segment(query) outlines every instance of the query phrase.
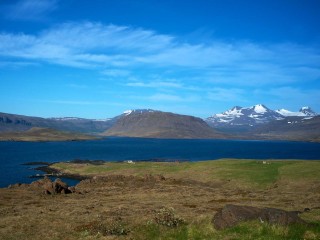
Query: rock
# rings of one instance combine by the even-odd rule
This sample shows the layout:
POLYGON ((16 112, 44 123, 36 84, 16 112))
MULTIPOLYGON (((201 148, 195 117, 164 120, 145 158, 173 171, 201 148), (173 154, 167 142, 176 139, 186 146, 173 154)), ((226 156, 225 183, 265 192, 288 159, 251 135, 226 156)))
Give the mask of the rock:
POLYGON ((32 182, 30 185, 32 188, 39 189, 39 188, 44 190, 42 191, 46 194, 65 194, 72 193, 72 192, 68 187, 68 185, 58 178, 53 182, 52 182, 50 178, 46 177, 43 178, 43 179, 36 181, 32 182))
POLYGON ((307 223, 298 216, 298 214, 301 212, 297 211, 287 211, 279 209, 271 208, 266 208, 262 210, 262 214, 261 219, 264 221, 266 221, 272 224, 286 225, 298 223, 299 224, 305 224, 307 223))
POLYGON ((8 187, 9 189, 12 188, 16 188, 21 186, 23 184, 19 183, 14 184, 12 185, 11 183, 8 187))
POLYGON ((229 227, 234 226, 240 222, 241 221, 246 221, 254 219, 258 219, 261 211, 262 210, 254 207, 246 206, 226 205, 223 209, 219 210, 215 215, 213 219, 213 223, 216 229, 223 229, 229 227))
POLYGON ((260 220, 262 223, 265 222, 272 224, 286 225, 296 223, 303 224, 307 223, 301 219, 298 215, 299 212, 291 212, 279 209, 271 208, 260 208, 248 206, 240 206, 228 204, 222 209, 217 212, 214 217, 212 221, 216 229, 222 229, 234 226, 241 222, 245 221, 254 220, 260 220))
POLYGON ((76 188, 73 186, 69 187, 68 186, 68 190, 73 193, 77 192, 76 191, 76 188))
POLYGON ((68 185, 61 180, 62 179, 57 178, 52 184, 54 191, 54 193, 60 193, 67 194, 72 192, 68 189, 68 185))

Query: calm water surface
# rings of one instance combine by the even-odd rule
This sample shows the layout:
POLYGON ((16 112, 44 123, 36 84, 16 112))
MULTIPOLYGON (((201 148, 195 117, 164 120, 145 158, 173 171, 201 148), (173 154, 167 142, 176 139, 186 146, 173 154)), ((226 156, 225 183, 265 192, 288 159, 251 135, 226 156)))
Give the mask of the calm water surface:
MULTIPOLYGON (((130 138, 105 138, 107 139, 96 141, 68 142, 0 142, 0 187, 5 187, 13 183, 29 183, 35 180, 28 177, 39 172, 32 169, 36 166, 26 166, 21 164, 29 162, 36 162, 43 161, 48 162, 67 161, 77 159, 102 160, 109 161, 138 160, 167 159, 177 159, 181 160, 194 161, 225 158, 252 159, 308 159, 313 160, 320 159, 320 143, 276 141, 247 141, 225 140, 184 140, 152 139, 130 138)), ((77 181, 68 181, 69 184, 73 184, 77 181)))

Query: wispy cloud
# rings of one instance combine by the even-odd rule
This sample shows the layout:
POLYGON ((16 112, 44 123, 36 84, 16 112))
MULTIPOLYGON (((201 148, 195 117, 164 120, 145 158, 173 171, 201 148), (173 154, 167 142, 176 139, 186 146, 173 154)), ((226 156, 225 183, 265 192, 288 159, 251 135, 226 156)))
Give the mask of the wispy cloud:
POLYGON ((82 84, 78 84, 70 83, 72 84, 67 84, 67 88, 68 87, 76 89, 86 89, 89 87, 86 85, 82 84))
POLYGON ((194 94, 179 93, 175 93, 169 94, 171 93, 156 92, 158 93, 150 94, 138 94, 132 93, 127 95, 126 98, 131 100, 134 101, 140 102, 143 104, 139 104, 142 106, 151 103, 153 104, 156 103, 159 105, 162 103, 166 103, 164 104, 171 103, 175 104, 186 103, 197 102, 202 98, 194 94))
POLYGON ((214 89, 209 89, 208 92, 207 99, 220 102, 241 102, 245 101, 246 97, 245 99, 246 92, 242 89, 234 88, 212 88, 214 89))
POLYGON ((49 13, 53 11, 57 8, 58 0, 21 0, 16 3, 7 7, 6 9, 5 16, 10 19, 15 20, 39 20, 45 17, 49 13))
POLYGON ((159 102, 166 101, 180 102, 185 100, 181 97, 176 95, 162 94, 156 94, 151 96, 150 95, 149 100, 156 101, 161 101, 159 102))
POLYGON ((104 70, 100 73, 103 75, 110 77, 125 77, 130 76, 130 71, 122 69, 106 69, 108 70, 104 70))
POLYGON ((271 107, 275 109, 282 108, 289 108, 289 110, 296 111, 303 106, 317 106, 320 98, 320 91, 318 88, 308 89, 303 89, 300 87, 284 86, 286 87, 275 87, 264 89, 257 89, 252 92, 253 97, 263 99, 269 99, 270 108, 271 107))
POLYGON ((90 22, 74 23, 62 24, 33 35, 28 34, 0 33, 0 59, 15 59, 21 61, 56 64, 73 67, 96 69, 104 76, 112 78, 128 78, 127 86, 136 87, 163 87, 180 88, 183 84, 163 80, 155 79, 139 81, 154 72, 158 74, 166 73, 166 77, 171 78, 187 79, 188 83, 183 85, 193 86, 204 82, 211 86, 230 85, 234 88, 245 86, 253 87, 266 85, 271 86, 280 86, 300 82, 315 81, 320 78, 320 51, 316 48, 305 47, 295 44, 259 44, 251 42, 243 42, 239 41, 229 42, 213 40, 209 42, 196 44, 189 44, 175 36, 159 34, 153 31, 126 26, 108 25, 90 22))
POLYGON ((92 101, 74 100, 41 100, 48 103, 60 104, 67 105, 114 105, 110 102, 98 101, 92 101))
POLYGON ((155 80, 157 81, 147 82, 132 82, 126 83, 126 86, 135 87, 152 88, 183 88, 183 85, 179 83, 175 82, 165 81, 159 81, 155 80))

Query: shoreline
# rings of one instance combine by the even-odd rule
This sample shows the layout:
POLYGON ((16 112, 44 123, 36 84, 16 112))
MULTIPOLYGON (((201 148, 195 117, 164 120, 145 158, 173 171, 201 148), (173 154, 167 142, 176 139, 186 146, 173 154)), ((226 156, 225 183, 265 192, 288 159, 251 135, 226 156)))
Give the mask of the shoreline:
MULTIPOLYGON (((80 174, 66 173, 55 168, 51 166, 58 163, 71 164, 86 164, 86 165, 90 164, 96 166, 103 165, 107 163, 109 163, 109 161, 97 160, 85 160, 75 159, 75 160, 63 162, 55 162, 51 163, 43 162, 33 162, 22 164, 25 165, 45 165, 34 168, 34 170, 39 171, 45 172, 45 174, 40 174, 29 176, 29 178, 39 178, 47 176, 61 178, 67 178, 80 181, 92 178, 94 176, 80 174)), ((134 161, 130 160, 111 162, 114 163, 120 163, 118 164, 125 163, 131 164, 140 163, 171 163, 194 162, 184 159, 170 159, 152 158, 154 159, 136 160, 134 161)), ((205 160, 208 161, 216 161, 214 160, 205 160)))
POLYGON ((154 159, 136 160, 114 161, 92 160, 82 160, 78 159, 70 161, 50 163, 44 166, 40 166, 34 169, 43 172, 50 176, 78 180, 92 179, 96 176, 104 176, 116 174, 115 172, 127 169, 129 174, 131 170, 134 171, 139 169, 139 166, 143 166, 146 171, 153 169, 151 174, 155 174, 154 170, 160 166, 160 168, 164 166, 175 168, 180 168, 182 165, 191 168, 194 166, 203 164, 208 165, 223 162, 229 165, 241 163, 250 163, 264 166, 270 165, 297 163, 303 164, 304 163, 319 163, 320 160, 296 159, 245 159, 224 158, 220 159, 212 159, 208 160, 194 161, 179 159, 154 159), (57 166, 59 165, 63 165, 65 167, 57 166), (86 170, 90 168, 89 172, 86 170), (78 173, 72 173, 72 171, 76 172, 78 173))
POLYGON ((67 178, 75 180, 79 180, 79 181, 91 178, 92 177, 78 174, 65 173, 58 170, 54 168, 50 167, 52 165, 56 163, 52 163, 47 166, 42 166, 35 168, 35 170, 45 172, 46 174, 41 175, 43 176, 39 176, 40 178, 43 177, 48 176, 60 178, 67 178))
MULTIPOLYGON (((253 161, 259 163, 268 162, 266 163, 275 162, 319 162, 320 159, 257 159, 240 159, 230 158, 214 159, 206 160, 192 161, 184 159, 173 159, 155 158, 150 159, 134 160, 115 161, 95 160, 85 160, 77 159, 69 161, 53 162, 49 163, 44 161, 34 162, 29 162, 23 163, 20 165, 31 166, 38 166, 32 170, 44 172, 42 173, 37 173, 24 177, 31 179, 40 179, 45 177, 45 176, 49 177, 64 178, 72 180, 76 180, 80 181, 93 178, 95 176, 108 174, 105 172, 95 172, 100 166, 103 168, 107 165, 112 165, 116 164, 122 168, 126 168, 125 165, 129 169, 134 169, 136 164, 165 164, 174 165, 187 164, 194 163, 194 164, 206 162, 208 163, 218 161, 234 162, 253 161), (75 165, 82 166, 83 168, 90 167, 96 168, 92 172, 88 173, 74 173, 66 172, 61 169, 52 166, 56 164, 75 165)), ((23 181, 13 181, 0 188, 5 188, 9 185, 20 183, 23 184, 28 184, 23 181)), ((77 168, 73 168, 72 171, 77 168)))

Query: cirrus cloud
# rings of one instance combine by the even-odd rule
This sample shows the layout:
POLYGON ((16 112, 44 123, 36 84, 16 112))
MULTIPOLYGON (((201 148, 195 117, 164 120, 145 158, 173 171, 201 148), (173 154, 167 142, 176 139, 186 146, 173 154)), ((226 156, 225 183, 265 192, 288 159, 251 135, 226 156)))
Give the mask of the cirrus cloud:
POLYGON ((21 0, 17 2, 6 7, 5 11, 4 13, 7 18, 13 20, 39 20, 45 18, 47 13, 54 11, 56 8, 57 10, 58 0, 40 0, 42 1, 36 0, 21 0))
POLYGON ((132 81, 132 78, 142 79, 154 73, 158 75, 166 74, 165 78, 174 78, 193 83, 183 83, 187 85, 194 85, 200 82, 217 86, 228 84, 234 86, 280 86, 299 82, 316 81, 320 79, 320 53, 319 49, 292 44, 261 44, 240 41, 228 42, 214 39, 210 42, 195 44, 189 44, 176 36, 160 34, 154 31, 126 26, 88 22, 71 22, 61 24, 36 34, 12 33, 4 32, 0 34, 0 61, 9 62, 13 60, 21 62, 48 63, 71 67, 95 69, 105 76, 115 78, 119 77, 128 78, 127 85, 144 87, 153 86, 158 82, 173 88, 179 87, 177 83, 168 83, 161 79, 154 80, 150 82, 132 81))

